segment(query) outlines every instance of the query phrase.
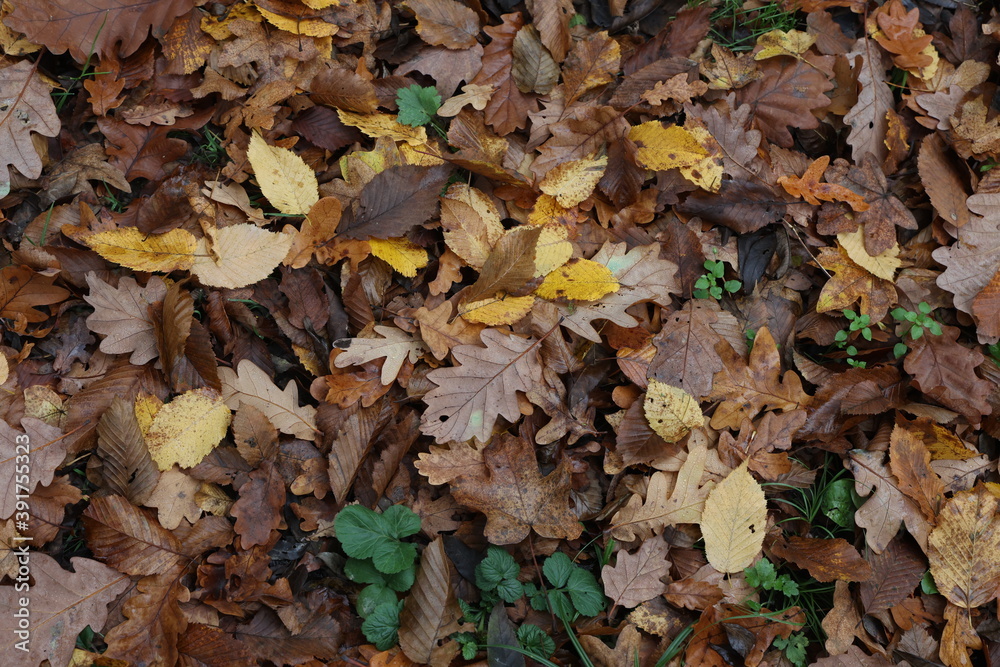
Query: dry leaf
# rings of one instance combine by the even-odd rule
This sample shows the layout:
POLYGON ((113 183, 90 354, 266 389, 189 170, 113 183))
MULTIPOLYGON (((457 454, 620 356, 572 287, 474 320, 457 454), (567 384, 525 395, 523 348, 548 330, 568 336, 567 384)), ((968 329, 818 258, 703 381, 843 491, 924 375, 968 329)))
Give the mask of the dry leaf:
POLYGON ((767 509, 763 489, 749 473, 746 462, 732 472, 710 492, 706 500, 700 522, 708 561, 714 568, 724 573, 738 572, 750 566, 761 550, 767 523, 767 509))

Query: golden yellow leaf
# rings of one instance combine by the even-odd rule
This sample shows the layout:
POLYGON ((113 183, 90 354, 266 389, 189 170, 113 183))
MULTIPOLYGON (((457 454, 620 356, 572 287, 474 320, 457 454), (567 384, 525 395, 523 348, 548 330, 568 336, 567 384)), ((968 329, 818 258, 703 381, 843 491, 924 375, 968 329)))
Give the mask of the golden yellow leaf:
POLYGON ((562 163, 549 171, 540 183, 540 188, 543 193, 553 196, 560 206, 567 207, 576 206, 588 198, 603 175, 608 163, 606 155, 595 158, 589 158, 562 163))
POLYGON ((214 241, 210 248, 206 238, 198 240, 198 255, 190 270, 205 286, 220 287, 233 289, 247 286, 263 280, 278 266, 288 253, 294 239, 292 234, 270 232, 247 222, 215 230, 214 241))
POLYGON ((600 299, 606 295, 617 291, 620 285, 611 270, 605 265, 587 259, 575 259, 547 275, 540 286, 536 289, 535 294, 543 298, 550 299, 564 298, 569 300, 592 301, 600 299))
POLYGON ((400 154, 405 164, 421 166, 434 166, 444 164, 445 160, 439 158, 432 154, 436 149, 427 144, 412 146, 407 143, 401 143, 398 148, 400 154))
POLYGON ((996 597, 1000 582, 1000 522, 997 516, 999 500, 986 488, 978 485, 971 490, 957 493, 942 509, 938 518, 938 525, 929 533, 927 553, 931 572, 938 590, 953 604, 961 608, 970 609, 985 605, 996 597))
POLYGON ((337 34, 339 30, 338 26, 318 18, 311 17, 303 18, 294 18, 271 12, 257 5, 257 10, 269 23, 286 32, 314 37, 329 37, 337 34))
POLYGON ((708 155, 692 165, 680 167, 680 173, 689 181, 709 192, 718 192, 721 186, 724 167, 724 163, 721 157, 722 149, 706 128, 695 125, 685 128, 706 151, 708 155))
POLYGON ((696 400, 683 389, 650 378, 643 407, 647 421, 652 429, 667 442, 676 442, 682 438, 693 428, 701 427, 704 423, 704 416, 696 400))
POLYGON ((312 169, 297 155, 290 150, 270 145, 255 131, 251 138, 247 154, 262 192, 269 202, 282 213, 296 215, 305 215, 319 199, 317 179, 312 169))
POLYGON ((708 562, 717 570, 724 573, 740 572, 751 564, 761 550, 766 530, 767 514, 766 501, 762 487, 749 473, 745 461, 730 474, 708 494, 701 519, 701 526, 708 562))
POLYGON ((156 415, 163 406, 163 401, 156 396, 143 391, 135 398, 134 405, 134 410, 137 422, 144 437, 148 432, 156 415))
POLYGON ((529 214, 528 223, 532 225, 544 225, 549 224, 564 218, 570 210, 570 208, 564 207, 559 204, 554 196, 543 194, 537 198, 534 206, 529 214))
POLYGON ((494 326, 509 325, 521 320, 531 309, 534 303, 534 296, 515 297, 499 295, 494 298, 489 298, 461 304, 458 310, 461 317, 466 321, 494 326))
POLYGON ((441 224, 444 229, 444 239, 448 247, 471 267, 481 270, 494 247, 504 233, 500 215, 495 206, 486 194, 476 188, 460 183, 453 184, 441 199, 441 224))
POLYGON ((222 17, 206 14, 201 17, 201 30, 217 41, 224 41, 234 36, 233 32, 229 29, 229 25, 238 20, 245 20, 259 23, 263 20, 255 6, 249 3, 234 3, 222 17))
POLYGON ((224 438, 229 426, 231 413, 219 393, 209 388, 199 388, 182 394, 163 406, 156 414, 146 436, 146 443, 151 457, 161 471, 169 470, 174 463, 186 469, 196 465, 224 438))
POLYGON ((931 460, 965 460, 978 456, 979 452, 968 448, 964 445, 963 441, 946 429, 936 424, 930 424, 931 437, 923 439, 931 456, 931 460))
POLYGON ((754 55, 754 59, 758 61, 782 55, 796 57, 808 50, 816 42, 816 36, 794 29, 787 32, 780 30, 773 30, 763 34, 758 38, 757 44, 762 49, 754 55))
POLYGON ((836 236, 838 240, 850 259, 873 275, 884 280, 893 281, 895 270, 899 268, 901 264, 899 257, 900 250, 898 244, 874 257, 869 255, 865 247, 864 234, 864 227, 862 224, 856 231, 848 233, 841 233, 836 236))
POLYGON ((636 160, 646 168, 659 171, 694 165, 710 154, 687 129, 674 125, 665 128, 660 121, 651 121, 631 128, 629 137, 637 146, 636 160))
POLYGON ((234 500, 217 484, 203 482, 195 495, 194 500, 198 507, 204 511, 217 516, 226 516, 234 503, 234 500))
POLYGON ((419 146, 427 143, 427 136, 425 128, 407 126, 398 122, 395 115, 387 114, 360 114, 337 109, 339 119, 345 124, 356 128, 368 136, 374 138, 387 137, 395 141, 403 141, 413 146, 419 146))
POLYGON ((402 275, 411 278, 416 276, 418 270, 427 266, 428 262, 428 255, 426 250, 404 238, 395 238, 385 239, 369 238, 369 243, 372 255, 386 262, 402 275))
POLYGON ((135 227, 127 227, 93 234, 83 239, 91 248, 107 260, 137 271, 156 272, 166 272, 189 269, 194 261, 197 248, 197 241, 191 233, 181 229, 175 229, 163 234, 144 234, 135 227))
POLYGON ((9 376, 9 365, 6 356, 0 351, 0 385, 4 384, 7 380, 9 376))
POLYGON ((568 240, 568 229, 560 224, 550 224, 543 227, 536 244, 535 259, 535 277, 545 276, 563 265, 572 257, 573 247, 568 240))

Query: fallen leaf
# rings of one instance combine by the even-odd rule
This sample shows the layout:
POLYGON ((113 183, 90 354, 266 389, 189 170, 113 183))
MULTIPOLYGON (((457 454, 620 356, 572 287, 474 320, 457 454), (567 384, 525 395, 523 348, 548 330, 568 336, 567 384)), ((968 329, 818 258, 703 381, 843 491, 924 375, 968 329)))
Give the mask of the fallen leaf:
POLYGON ((738 572, 750 566, 761 550, 765 534, 767 519, 766 501, 762 487, 749 473, 745 463, 733 471, 708 494, 700 522, 708 561, 714 568, 724 573, 738 572))
POLYGON ((630 609, 663 593, 666 587, 661 579, 667 577, 671 563, 667 559, 669 545, 662 539, 652 539, 643 542, 638 551, 631 555, 626 550, 618 551, 615 566, 606 565, 602 568, 601 577, 607 597, 612 600, 614 605, 630 609))

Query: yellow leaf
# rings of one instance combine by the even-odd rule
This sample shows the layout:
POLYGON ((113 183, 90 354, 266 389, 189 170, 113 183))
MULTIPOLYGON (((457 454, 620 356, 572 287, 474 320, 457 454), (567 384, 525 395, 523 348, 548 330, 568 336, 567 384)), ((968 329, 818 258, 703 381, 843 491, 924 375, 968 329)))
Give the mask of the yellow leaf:
POLYGON ((636 158, 639 163, 646 168, 659 171, 694 165, 709 155, 708 151, 700 145, 697 139, 687 130, 675 125, 666 128, 658 121, 651 121, 631 128, 629 137, 638 147, 636 158))
POLYGON ((684 128, 693 136, 706 151, 708 155, 690 166, 684 166, 680 168, 680 173, 689 181, 709 192, 718 192, 721 186, 724 167, 724 163, 721 157, 722 149, 706 128, 695 126, 684 128))
POLYGON ((645 416, 651 428, 667 442, 676 442, 682 438, 693 428, 701 427, 704 423, 704 416, 696 400, 683 389, 649 378, 644 404, 645 416))
POLYGON ((554 196, 542 194, 537 199, 529 215, 528 224, 535 225, 546 225, 564 219, 568 214, 575 219, 574 213, 571 213, 571 208, 564 207, 559 204, 554 196))
POLYGON ((411 127, 399 123, 394 115, 388 114, 360 114, 337 109, 339 119, 345 124, 356 128, 368 136, 374 138, 387 137, 395 141, 403 141, 413 146, 419 146, 427 143, 427 137, 426 130, 422 127, 411 127))
POLYGON ((987 604, 996 597, 1000 581, 1000 522, 997 516, 998 500, 984 487, 980 485, 971 490, 957 493, 942 509, 938 518, 938 525, 929 533, 927 554, 937 589, 953 604, 966 610, 987 604))
POLYGON ((701 519, 701 526, 708 562, 717 570, 723 573, 733 573, 741 571, 750 565, 761 550, 766 529, 767 516, 766 501, 762 487, 749 473, 746 461, 730 474, 708 494, 701 519))
POLYGON ((543 193, 553 196, 560 206, 567 207, 576 206, 588 198, 603 175, 608 163, 606 155, 601 157, 576 160, 560 164, 549 171, 540 183, 540 188, 543 193))
POLYGON ((535 277, 542 277, 562 266, 572 257, 573 247, 568 240, 568 229, 558 224, 551 224, 543 227, 536 244, 535 259, 535 277))
POLYGON ((252 136, 247 154, 262 192, 269 202, 282 213, 296 215, 305 215, 319 199, 317 179, 313 171, 298 155, 287 149, 268 145, 256 131, 252 136))
POLYGON ((441 200, 441 224, 444 229, 444 239, 448 247, 471 267, 481 270, 495 245, 504 233, 500 215, 495 206, 486 194, 477 189, 461 183, 457 183, 451 186, 441 200))
POLYGON ((869 255, 865 247, 864 236, 864 226, 862 225, 854 232, 837 234, 838 240, 850 259, 876 277, 890 281, 894 281, 894 273, 901 265, 898 242, 891 248, 876 256, 869 255))
POLYGON ((218 392, 207 388, 200 388, 183 393, 162 407, 155 416, 146 436, 146 442, 151 457, 161 471, 169 470, 174 463, 186 469, 195 466, 213 449, 218 445, 228 430, 231 414, 218 392))
POLYGON ((495 298, 491 298, 465 303, 459 306, 459 314, 465 321, 485 324, 489 326, 498 326, 512 324, 522 319, 531 309, 534 303, 534 296, 514 297, 499 295, 495 298))
POLYGON ((49 387, 42 385, 33 385, 24 390, 24 416, 36 418, 52 426, 61 427, 66 418, 66 412, 63 406, 63 399, 49 387))
POLYGON ((931 424, 930 429, 933 437, 929 440, 925 437, 925 442, 933 460, 966 460, 978 456, 979 452, 968 448, 964 445, 963 441, 946 429, 936 424, 931 424))
POLYGON ((198 240, 198 256, 190 270, 205 286, 220 287, 233 289, 247 286, 265 279, 281 262, 287 254, 295 237, 291 234, 270 232, 252 224, 244 223, 218 229, 214 233, 215 238, 210 250, 207 239, 198 240))
POLYGON ((5 355, 0 351, 0 385, 4 384, 7 380, 9 376, 9 365, 5 355))
POLYGON ((407 143, 399 144, 398 150, 405 164, 421 166, 435 166, 444 164, 446 161, 431 154, 437 150, 426 144, 422 145, 412 146, 407 143))
POLYGON ((427 251, 404 238, 396 238, 384 239, 370 238, 368 242, 371 248, 371 254, 388 263, 398 272, 404 276, 412 278, 416 276, 418 270, 427 266, 428 262, 428 256, 427 251))
POLYGON ((796 57, 808 50, 816 42, 816 37, 805 32, 793 30, 787 32, 780 30, 773 30, 760 36, 757 41, 757 45, 763 48, 755 54, 754 59, 758 61, 782 55, 796 57))
POLYGON ((337 34, 339 29, 337 25, 315 17, 299 18, 288 17, 266 10, 258 5, 257 9, 266 20, 277 28, 290 33, 315 37, 329 37, 337 34))
POLYGON ((611 270, 605 265, 586 259, 575 259, 547 275, 540 286, 536 289, 535 294, 543 298, 550 299, 562 298, 581 301, 594 301, 618 290, 620 285, 611 270))
POLYGON ((163 406, 163 401, 156 396, 140 390, 139 395, 135 398, 134 407, 135 416, 141 432, 145 436, 148 432, 156 415, 163 406))
POLYGON ((175 229, 163 234, 144 234, 135 227, 127 227, 93 234, 84 239, 87 244, 105 259, 136 271, 157 272, 166 272, 189 269, 194 261, 197 247, 197 242, 194 236, 185 230, 175 229))

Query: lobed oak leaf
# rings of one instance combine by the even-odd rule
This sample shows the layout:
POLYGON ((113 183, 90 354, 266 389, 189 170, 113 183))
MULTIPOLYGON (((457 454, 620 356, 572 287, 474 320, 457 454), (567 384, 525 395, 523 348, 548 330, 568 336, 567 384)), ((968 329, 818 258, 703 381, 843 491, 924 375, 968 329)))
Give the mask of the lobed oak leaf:
POLYGON ((876 553, 882 553, 895 536, 904 520, 909 531, 919 543, 926 543, 929 526, 915 503, 902 494, 898 487, 898 482, 883 463, 884 453, 852 450, 845 464, 854 476, 856 493, 863 496, 871 494, 855 514, 855 524, 865 529, 866 544, 876 553))
POLYGON ((226 368, 220 368, 219 375, 222 386, 222 398, 229 407, 234 410, 239 408, 240 404, 245 403, 256 408, 266 416, 276 428, 283 432, 304 440, 314 441, 319 433, 316 427, 316 409, 310 406, 299 406, 297 386, 291 381, 283 390, 278 389, 271 377, 250 360, 244 359, 239 362, 236 371, 226 368))
POLYGON ((140 288, 133 277, 121 277, 117 288, 113 288, 92 272, 87 272, 86 279, 91 293, 83 297, 95 310, 86 320, 89 330, 104 336, 100 344, 100 349, 107 354, 124 354, 131 353, 130 362, 136 365, 142 365, 156 358, 158 354, 154 323, 149 313, 151 307, 162 302, 166 294, 166 285, 160 277, 152 276, 146 286, 140 288))
POLYGON ((435 358, 439 360, 443 360, 456 345, 474 345, 481 342, 480 336, 483 326, 468 322, 462 318, 451 319, 454 309, 450 303, 445 302, 432 310, 423 305, 414 312, 413 317, 419 323, 421 337, 435 358))
MULTIPOLYGON (((49 137, 56 136, 60 128, 60 122, 47 85, 43 81, 30 60, 25 59, 0 70, 0 99, 3 103, 0 107, 0 196, 5 196, 10 192, 11 180, 8 167, 13 166, 27 178, 38 178, 42 172, 42 161, 32 142, 31 132, 49 137)), ((9 22, 17 22, 16 15, 10 15, 5 20, 9 22)), ((23 5, 17 5, 15 11, 24 9, 23 5)))
POLYGON ((438 386, 423 397, 428 407, 421 420, 421 431, 426 435, 432 436, 440 443, 452 441, 465 441, 476 438, 484 442, 490 438, 497 418, 501 416, 512 422, 516 421, 520 414, 516 392, 527 392, 533 384, 541 383, 541 367, 538 360, 538 341, 505 335, 495 329, 487 329, 480 334, 486 348, 469 345, 456 346, 452 351, 458 366, 436 369, 427 374, 427 378, 438 386))
POLYGON ((913 376, 913 384, 928 397, 962 414, 972 423, 978 423, 983 416, 991 413, 992 408, 986 399, 994 390, 995 385, 977 376, 975 370, 984 360, 983 354, 977 349, 970 349, 957 342, 961 331, 956 327, 944 326, 941 336, 923 336, 910 344, 910 352, 904 360, 904 369, 913 376))
POLYGON ((705 501, 700 523, 708 561, 717 570, 724 573, 739 572, 751 565, 761 550, 766 530, 767 518, 766 501, 762 487, 750 474, 745 463, 733 471, 709 493, 705 501))
POLYGON ((637 539, 647 539, 652 535, 661 533, 666 526, 698 523, 701 518, 705 500, 713 487, 711 483, 701 485, 708 454, 705 442, 699 439, 693 445, 689 443, 687 457, 672 483, 667 473, 657 472, 650 478, 644 503, 638 496, 631 497, 626 505, 616 513, 612 520, 612 536, 619 540, 630 541, 637 539))
POLYGON ((108 606, 130 586, 128 577, 97 561, 78 557, 69 560, 72 572, 63 569, 53 558, 42 552, 32 551, 30 561, 32 582, 30 615, 31 641, 26 644, 27 652, 22 652, 17 646, 18 619, 13 612, 23 607, 17 603, 25 594, 11 585, 0 587, 0 604, 11 611, 0 624, 2 630, 8 638, 5 642, 6 650, 12 652, 16 650, 22 665, 37 665, 46 660, 53 664, 70 664, 78 636, 87 626, 103 626, 108 617, 108 606))
POLYGON ((445 484, 463 476, 476 477, 484 477, 486 473, 483 450, 487 446, 481 442, 473 442, 468 445, 461 443, 453 443, 449 448, 431 444, 428 452, 419 454, 417 460, 414 465, 420 474, 428 478, 428 483, 435 485, 445 484))
POLYGON ((729 344, 721 341, 715 346, 724 363, 724 368, 715 375, 712 391, 708 398, 712 400, 722 400, 711 419, 712 428, 726 428, 739 429, 743 419, 753 419, 762 409, 769 408, 786 412, 809 405, 811 398, 803 390, 799 376, 791 369, 781 375, 781 362, 775 341, 766 327, 758 330, 748 362, 744 361, 729 344))
POLYGON ((427 350, 422 340, 415 339, 397 328, 376 325, 373 330, 383 338, 357 338, 337 340, 333 343, 344 350, 336 357, 335 366, 341 368, 351 365, 360 365, 376 359, 384 358, 381 377, 382 384, 387 385, 394 382, 400 371, 404 362, 408 358, 411 363, 416 363, 427 350))
POLYGON ((582 532, 582 526, 569 506, 570 472, 567 462, 563 462, 544 478, 540 474, 532 445, 523 438, 502 434, 492 440, 483 451, 485 471, 481 476, 460 476, 452 485, 452 494, 457 501, 487 515, 487 522, 484 532, 490 542, 497 545, 514 544, 526 538, 532 529, 543 538, 576 539, 582 532))
POLYGON ((778 183, 792 196, 801 197, 807 202, 815 206, 821 205, 819 200, 828 201, 838 201, 846 203, 856 212, 865 211, 870 207, 861 197, 845 187, 828 183, 819 183, 830 161, 829 156, 822 156, 812 162, 802 177, 792 176, 783 176, 778 178, 778 183))
POLYGON ((934 37, 926 34, 920 26, 919 11, 908 11, 900 0, 891 0, 872 14, 879 29, 872 36, 885 50, 892 54, 895 64, 902 69, 915 70, 928 78, 934 74, 929 71, 919 71, 934 65, 937 56, 931 45, 934 37))
POLYGON ((782 55, 796 57, 806 52, 817 40, 816 36, 799 30, 791 30, 787 31, 776 29, 760 35, 756 41, 757 48, 754 56, 754 60, 762 60, 782 55))
POLYGON ((13 319, 20 317, 30 323, 43 322, 49 317, 35 306, 53 305, 63 301, 71 294, 66 290, 53 284, 56 277, 39 274, 27 267, 11 264, 0 269, 0 318, 13 319))
POLYGON ((56 469, 60 467, 66 455, 67 443, 61 430, 34 418, 26 417, 20 421, 24 432, 20 433, 0 419, 0 480, 3 480, 4 486, 12 491, 0 499, 0 520, 9 518, 14 514, 18 501, 17 495, 26 495, 33 492, 38 485, 47 486, 52 482, 56 469), (25 456, 26 448, 31 457, 29 470, 25 476, 23 469, 23 458, 21 458, 21 472, 18 473, 18 455, 25 456))
POLYGON ((283 522, 281 509, 285 501, 285 483, 279 471, 273 463, 265 460, 261 462, 258 468, 250 472, 248 481, 239 488, 239 498, 232 506, 230 512, 236 518, 235 531, 240 537, 240 544, 245 549, 269 543, 272 532, 283 522))
POLYGON ((671 563, 667 558, 670 547, 663 538, 654 538, 643 542, 638 550, 633 555, 624 550, 618 551, 615 566, 605 565, 600 572, 606 596, 612 600, 614 605, 626 608, 633 608, 646 601, 657 597, 665 591, 666 587, 662 579, 668 576, 671 563))
POLYGON ((186 588, 177 581, 177 577, 172 574, 161 574, 142 578, 136 584, 134 592, 124 603, 122 612, 126 620, 111 629, 104 638, 108 646, 105 655, 138 662, 142 664, 167 664, 178 657, 178 639, 184 635, 188 625, 180 606, 181 601, 187 602, 190 596, 186 588))
POLYGON ((201 517, 202 509, 196 502, 196 497, 202 483, 174 467, 160 474, 158 482, 143 504, 144 506, 157 509, 157 519, 163 527, 171 531, 177 529, 184 520, 192 524, 201 517))

